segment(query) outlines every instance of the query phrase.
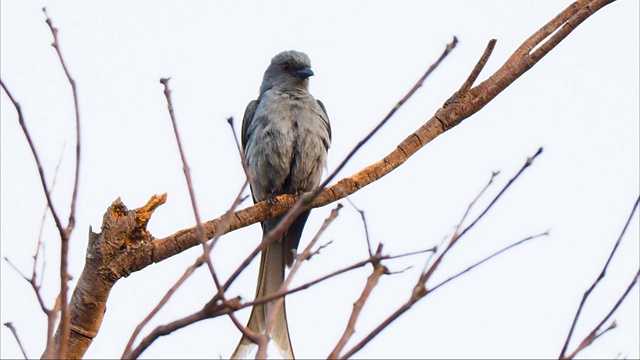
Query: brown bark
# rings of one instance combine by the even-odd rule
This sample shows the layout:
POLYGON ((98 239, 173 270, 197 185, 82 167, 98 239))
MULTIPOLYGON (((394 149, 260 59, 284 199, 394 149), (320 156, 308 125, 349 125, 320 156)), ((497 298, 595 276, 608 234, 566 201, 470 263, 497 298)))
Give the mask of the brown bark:
MULTIPOLYGON (((99 331, 106 309, 106 305, 110 291, 117 280, 148 265, 150 258, 144 258, 139 255, 145 254, 144 249, 148 249, 153 239, 150 233, 146 230, 146 226, 154 210, 166 201, 166 195, 156 196, 154 195, 144 207, 129 211, 119 198, 114 201, 104 215, 101 233, 95 233, 90 230, 85 266, 74 291, 69 305, 70 313, 70 335, 67 353, 67 358, 81 358, 99 331)), ((56 339, 60 339, 60 327, 56 335, 56 339)))

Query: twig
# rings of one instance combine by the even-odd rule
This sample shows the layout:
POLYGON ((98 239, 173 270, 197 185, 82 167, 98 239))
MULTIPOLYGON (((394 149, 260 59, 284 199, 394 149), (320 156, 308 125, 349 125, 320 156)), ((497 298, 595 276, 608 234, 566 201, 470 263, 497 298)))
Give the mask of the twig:
POLYGON ((132 355, 135 351, 131 350, 132 347, 135 340, 144 327, 159 311, 169 300, 171 297, 196 269, 203 264, 202 258, 198 257, 195 262, 195 263, 188 267, 178 281, 168 290, 160 301, 148 315, 137 325, 128 342, 122 355, 122 359, 129 358, 136 358, 143 352, 141 351, 136 355, 132 355))
POLYGON ((53 26, 52 21, 49 17, 45 8, 43 8, 46 18, 46 22, 50 29, 54 40, 52 44, 58 56, 61 65, 64 71, 72 90, 75 115, 76 141, 74 182, 70 204, 69 220, 66 228, 61 232, 60 281, 61 285, 60 290, 61 318, 58 330, 60 337, 57 342, 58 347, 57 352, 58 358, 65 358, 67 354, 67 350, 70 334, 70 316, 68 308, 68 282, 70 279, 68 272, 68 262, 69 242, 71 234, 75 226, 75 214, 78 191, 81 153, 81 135, 78 96, 75 81, 71 76, 60 49, 57 34, 58 30, 53 26))
POLYGON ((195 217, 198 236, 203 246, 207 240, 204 234, 201 223, 195 195, 190 174, 190 168, 188 165, 182 146, 176 120, 175 117, 171 97, 171 91, 168 84, 170 78, 161 78, 160 81, 164 87, 164 93, 170 118, 172 124, 177 145, 183 166, 183 170, 185 177, 188 189, 193 212, 195 217))
POLYGON ((365 235, 367 246, 368 253, 370 257, 374 255, 373 254, 367 223, 365 216, 364 211, 358 208, 348 196, 346 199, 356 211, 360 214, 362 221, 365 233, 365 235))
POLYGON ((198 236, 203 246, 203 260, 207 265, 215 284, 219 291, 222 289, 206 248, 207 239, 205 235, 199 213, 196 199, 191 177, 190 168, 187 162, 180 138, 180 136, 176 121, 171 98, 171 91, 168 84, 170 78, 161 78, 160 81, 164 87, 164 93, 166 100, 168 110, 172 124, 181 160, 183 165, 183 169, 188 189, 193 212, 195 217, 198 236))
MULTIPOLYGON (((629 226, 637 208, 640 202, 640 197, 638 197, 634 204, 626 223, 621 232, 608 258, 603 267, 601 272, 590 287, 584 294, 574 317, 573 321, 559 357, 560 359, 569 358, 573 358, 578 351, 583 348, 580 347, 572 354, 567 358, 566 355, 567 348, 575 330, 577 323, 587 299, 595 288, 605 276, 610 263, 621 241, 629 226)), ((594 334, 606 321, 624 298, 638 278, 638 273, 625 294, 618 302, 614 308, 590 334, 594 334)))
POLYGON ((508 182, 498 194, 479 216, 468 226, 460 233, 459 237, 463 236, 466 232, 470 230, 493 206, 498 200, 506 191, 516 180, 528 167, 532 165, 533 161, 543 152, 543 148, 541 146, 534 155, 527 159, 525 163, 516 175, 509 180, 508 182))
POLYGON ((252 177, 252 175, 247 162, 246 157, 239 141, 238 140, 237 132, 236 132, 234 124, 234 117, 230 117, 226 119, 230 126, 236 146, 238 152, 240 157, 243 168, 247 180, 250 184, 252 177))
POLYGON ((51 199, 45 177, 44 170, 34 143, 28 130, 19 104, 14 98, 12 94, 2 80, 0 78, 0 85, 9 98, 17 112, 18 116, 18 120, 35 160, 37 166, 42 187, 44 191, 48 206, 51 210, 52 215, 57 228, 61 235, 64 233, 64 226, 63 226, 51 199))
POLYGON ((450 277, 439 284, 431 288, 429 291, 431 293, 444 285, 457 278, 497 256, 528 241, 544 236, 548 236, 549 232, 547 230, 546 232, 527 237, 500 250, 496 252, 476 263, 470 266, 464 270, 450 277))
POLYGON ((463 93, 468 91, 473 85, 477 79, 482 70, 485 66, 496 45, 497 41, 496 39, 491 39, 488 44, 483 54, 468 77, 459 90, 458 93, 463 93))
POLYGON ((592 330, 590 334, 585 337, 581 343, 573 353, 565 358, 572 359, 581 351, 585 348, 592 344, 595 340, 599 338, 610 330, 614 329, 616 325, 615 321, 606 329, 599 333, 598 331, 612 316, 614 312, 618 309, 621 304, 627 297, 638 282, 640 275, 640 268, 633 279, 630 283, 625 291, 619 298, 616 303, 609 312, 597 326, 592 330))
POLYGON ((24 357, 24 359, 29 359, 22 344, 15 328, 11 322, 7 322, 3 324, 10 329, 24 357))
MULTIPOLYGON (((32 279, 36 279, 37 276, 36 271, 37 263, 39 256, 41 246, 44 252, 44 244, 42 241, 42 235, 44 230, 46 217, 49 209, 49 205, 47 203, 43 212, 38 235, 38 239, 34 256, 33 255, 32 279)), ((49 188, 48 192, 50 196, 55 187, 60 167, 63 159, 64 149, 64 145, 62 150, 55 169, 50 189, 49 188)), ((44 272, 46 263, 43 259, 41 272, 44 277, 44 272)), ((49 333, 49 337, 53 336, 49 333)))
MULTIPOLYGON (((328 357, 330 359, 338 358, 340 353, 344 348, 355 331, 355 326, 361 312, 373 289, 377 284, 381 276, 389 273, 388 269, 379 262, 372 262, 373 267, 373 271, 369 277, 359 299, 353 304, 353 309, 350 317, 347 323, 344 333, 328 357)), ((381 256, 382 244, 379 244, 375 255, 381 256)))
POLYGON ((478 194, 475 199, 471 201, 461 219, 458 223, 455 229, 454 233, 460 233, 460 229, 462 225, 466 219, 471 210, 471 209, 482 195, 483 195, 493 182, 497 175, 498 176, 500 172, 498 171, 493 171, 489 180, 485 186, 478 194))
POLYGON ((53 26, 52 21, 49 17, 46 11, 46 7, 42 9, 46 17, 46 22, 50 29, 54 40, 52 44, 57 54, 61 64, 72 90, 75 116, 76 136, 76 159, 73 190, 70 208, 69 223, 66 230, 69 234, 69 236, 75 225, 75 213, 78 190, 81 152, 81 140, 80 121, 78 95, 75 81, 72 77, 64 60, 59 46, 59 42, 57 36, 58 29, 53 26))
POLYGON ((60 295, 57 296, 54 306, 50 309, 46 306, 43 298, 40 292, 40 285, 37 284, 37 278, 35 273, 33 273, 31 278, 29 278, 25 275, 6 257, 3 259, 17 272, 31 285, 41 309, 47 317, 47 343, 43 357, 48 358, 53 358, 55 349, 54 345, 53 336, 56 320, 57 322, 57 313, 60 307, 60 295))
POLYGON ((213 311, 211 307, 206 307, 191 315, 174 321, 168 324, 156 327, 153 331, 142 340, 139 345, 124 357, 122 358, 138 358, 142 353, 146 349, 159 337, 167 335, 176 330, 187 326, 201 320, 211 318, 230 313, 235 307, 227 303, 220 304, 216 304, 213 311))

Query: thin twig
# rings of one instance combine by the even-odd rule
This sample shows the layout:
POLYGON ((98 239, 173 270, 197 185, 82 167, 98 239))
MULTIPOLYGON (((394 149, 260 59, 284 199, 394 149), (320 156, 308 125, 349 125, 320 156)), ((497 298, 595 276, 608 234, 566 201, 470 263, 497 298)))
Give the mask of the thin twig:
POLYGON ((348 196, 347 200, 356 211, 360 214, 362 221, 365 233, 365 236, 367 245, 368 253, 370 257, 374 255, 373 254, 367 223, 365 216, 364 211, 358 208, 348 196))
POLYGON ((18 267, 11 262, 7 257, 2 258, 24 279, 28 282, 32 282, 31 281, 22 271, 18 269, 18 267))
POLYGON ((167 102, 167 106, 174 132, 178 149, 183 166, 183 170, 188 189, 193 212, 195 217, 198 236, 202 244, 205 244, 207 240, 204 234, 201 223, 198 209, 190 173, 190 168, 188 165, 182 146, 173 108, 171 97, 171 91, 168 84, 170 78, 161 78, 160 81, 164 87, 164 94, 167 102))
POLYGON ((536 239, 543 236, 548 236, 549 232, 547 230, 546 232, 530 236, 508 246, 500 250, 481 260, 470 266, 464 270, 450 277, 439 284, 433 287, 429 291, 431 293, 446 284, 470 271, 486 262, 499 255, 528 241, 536 239))
MULTIPOLYGON (((357 321, 366 302, 381 276, 389 273, 389 270, 379 262, 373 262, 373 270, 371 274, 368 278, 365 286, 358 300, 353 305, 353 309, 342 336, 328 357, 330 359, 338 358, 340 353, 344 348, 349 340, 355 332, 355 326, 357 321)), ((375 255, 381 256, 382 244, 379 244, 375 255)))
POLYGON ((194 190, 191 177, 190 168, 187 162, 186 156, 184 152, 173 108, 171 97, 171 91, 168 84, 170 78, 161 78, 160 81, 164 87, 164 94, 166 99, 168 111, 170 116, 178 149, 183 166, 183 170, 188 189, 193 212, 195 217, 198 237, 203 246, 203 257, 204 263, 206 263, 217 289, 220 291, 222 288, 209 256, 209 254, 206 250, 206 243, 207 241, 200 217, 194 190))
POLYGON ((71 234, 75 226, 75 214, 79 183, 79 179, 81 154, 81 134, 78 95, 76 85, 63 58, 59 45, 57 34, 58 30, 53 26, 52 21, 49 17, 45 8, 43 8, 46 18, 46 22, 50 29, 54 40, 52 44, 58 56, 61 65, 64 71, 72 90, 75 115, 76 144, 75 153, 75 167, 73 189, 70 204, 69 218, 67 226, 61 234, 60 265, 60 290, 61 318, 59 326, 60 337, 57 342, 58 347, 57 352, 58 358, 65 358, 67 353, 67 349, 70 333, 70 316, 68 308, 68 282, 70 279, 68 272, 68 262, 69 242, 71 234))
POLYGON ((29 359, 24 348, 22 344, 15 328, 11 322, 7 322, 3 324, 10 329, 24 357, 24 359, 29 359))
POLYGON ((491 39, 488 44, 483 54, 468 77, 459 90, 458 93, 463 93, 469 90, 473 85, 477 79, 482 70, 485 66, 495 47, 497 40, 495 39, 491 39))
POLYGON ((494 179, 499 175, 500 171, 494 171, 491 175, 490 179, 481 191, 477 195, 469 204, 465 212, 460 220, 457 225, 454 232, 455 234, 460 233, 460 229, 462 225, 466 219, 472 208, 483 194, 484 194, 493 182, 494 179))
POLYGON ((45 354, 45 358, 53 358, 55 349, 54 347, 53 334, 55 326, 55 322, 57 321, 57 313, 60 307, 60 295, 57 296, 54 306, 50 309, 47 307, 40 292, 40 285, 37 284, 37 278, 35 273, 33 273, 31 278, 28 277, 23 273, 6 257, 3 259, 30 284, 35 294, 41 309, 47 317, 47 343, 44 354, 45 354))
POLYGON ((241 145, 238 139, 237 133, 235 129, 234 122, 234 117, 230 117, 226 119, 230 126, 236 146, 238 152, 241 159, 242 166, 246 176, 247 182, 251 183, 252 176, 251 172, 249 168, 247 160, 241 145))
MULTIPOLYGON (((604 277, 614 255, 621 242, 621 241, 631 222, 640 202, 640 195, 635 202, 626 223, 621 232, 612 250, 599 275, 594 281, 584 294, 575 315, 571 326, 560 354, 559 359, 567 358, 566 353, 570 341, 572 337, 583 308, 587 300, 591 293, 604 277)), ((596 327, 595 331, 607 320, 611 313, 596 327)), ((574 357, 572 356, 568 358, 574 357)), ((637 274, 636 279, 637 281, 637 274)))
POLYGON ((19 104, 14 98, 12 94, 2 80, 0 78, 0 85, 9 98, 17 112, 19 122, 32 153, 37 166, 42 187, 44 191, 48 206, 51 210, 52 215, 57 228, 61 235, 64 233, 64 228, 53 204, 52 199, 49 193, 44 172, 44 170, 34 143, 28 130, 19 104))
POLYGON ((534 155, 527 159, 525 163, 516 175, 509 180, 508 182, 499 193, 478 217, 468 226, 460 233, 459 237, 463 236, 469 230, 487 213, 505 192, 528 167, 532 165, 533 161, 543 152, 543 148, 541 146, 534 155))
POLYGON ((627 297, 638 282, 640 275, 640 268, 637 272, 625 291, 619 298, 616 303, 609 312, 597 326, 592 330, 590 334, 585 337, 581 343, 573 353, 565 358, 572 359, 581 351, 593 343, 597 339, 609 331, 616 327, 615 321, 606 329, 599 333, 598 334, 598 330, 611 318, 613 314, 627 297))
POLYGON ((128 342, 122 355, 122 359, 129 358, 137 358, 137 356, 132 356, 133 350, 131 350, 134 342, 137 337, 142 330, 148 323, 170 299, 171 297, 184 282, 197 268, 203 264, 202 258, 198 257, 195 262, 195 263, 188 267, 176 283, 168 290, 160 301, 148 315, 137 325, 128 342))
MULTIPOLYGON (((46 217, 48 213, 49 209, 49 205, 47 203, 43 212, 38 235, 38 239, 35 252, 33 257, 32 278, 34 282, 37 277, 36 269, 41 247, 44 249, 44 244, 42 240, 42 235, 44 230, 46 217)), ((51 195, 55 187, 60 167, 63 159, 64 149, 64 145, 54 171, 54 175, 52 181, 50 189, 48 191, 49 195, 51 195)), ((41 273, 43 274, 41 278, 43 280, 45 265, 46 263, 43 259, 41 273)), ((48 335, 51 336, 52 334, 48 335)), ((40 287, 40 285, 37 286, 40 287)))

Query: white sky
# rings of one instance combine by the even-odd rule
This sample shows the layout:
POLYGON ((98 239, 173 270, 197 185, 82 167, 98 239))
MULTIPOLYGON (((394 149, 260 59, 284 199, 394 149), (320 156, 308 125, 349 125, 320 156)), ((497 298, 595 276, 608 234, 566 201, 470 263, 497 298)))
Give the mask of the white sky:
MULTIPOLYGON (((501 1, 393 2, 371 1, 108 2, 3 0, 1 11, 1 78, 19 101, 43 161, 49 182, 62 155, 54 199, 63 220, 67 218, 73 166, 73 109, 70 89, 54 52, 41 8, 44 4, 58 29, 61 48, 79 91, 83 147, 76 227, 71 240, 70 271, 75 280, 82 270, 89 226, 98 232, 105 209, 119 196, 131 209, 143 205, 152 194, 168 192, 168 202, 157 210, 148 227, 154 236, 163 237, 195 224, 159 78, 169 77, 178 122, 203 220, 218 217, 228 208, 244 178, 225 117, 234 116, 239 127, 245 105, 256 97, 264 69, 279 50, 295 49, 309 53, 316 76, 311 79, 311 92, 326 104, 334 131, 328 169, 333 169, 351 149, 392 108, 456 35, 460 44, 420 90, 352 160, 339 177, 348 176, 383 157, 426 120, 459 87, 491 38, 499 40, 481 80, 497 69, 524 39, 568 5, 569 1, 501 1)), ((358 353, 357 358, 462 358, 557 358, 581 296, 600 271, 639 193, 639 3, 631 0, 619 0, 592 16, 544 59, 477 114, 428 145, 395 172, 350 197, 366 214, 373 243, 384 242, 386 254, 397 254, 433 247, 448 235, 494 169, 503 172, 488 194, 494 194, 541 145, 545 152, 486 217, 450 254, 431 286, 514 241, 551 229, 551 235, 510 251, 424 299, 358 353)), ((1 253, 29 274, 45 202, 35 166, 7 95, 1 94, 1 253)), ((286 298, 295 354, 301 358, 326 356, 341 335, 352 306, 362 290, 371 268, 365 268, 286 298)), ((118 282, 112 292, 101 331, 85 356, 92 358, 118 358, 132 331, 201 251, 197 247, 118 282)), ((146 358, 229 357, 240 335, 226 317, 199 323, 159 340, 142 355, 146 358)), ((13 322, 30 357, 39 357, 45 344, 46 321, 28 284, 3 260, 1 267, 1 322, 13 322)), ((294 283, 301 284, 367 256, 360 215, 348 205, 323 237, 334 242, 302 269, 294 283)), ((382 279, 365 307, 351 345, 356 343, 407 299, 427 256, 422 255, 388 262, 390 270, 412 269, 382 279)), ((601 289, 594 293, 576 333, 580 340, 613 305, 639 267, 637 214, 601 289)), ((582 356, 640 358, 638 286, 614 316, 619 327, 599 340, 582 356)), ((213 283, 206 269, 198 270, 153 322, 153 327, 197 311, 213 294, 213 283)), ((226 235, 214 251, 213 261, 222 278, 229 274, 261 238, 258 224, 226 235)), ((49 218, 43 238, 46 243, 46 270, 43 293, 50 306, 56 294, 59 239, 49 218)), ((258 263, 254 261, 228 294, 252 298, 258 263)), ((313 211, 301 244, 306 244, 335 205, 313 211)), ((22 356, 9 330, 1 326, 1 358, 22 356)), ((237 313, 244 322, 249 310, 237 313)))

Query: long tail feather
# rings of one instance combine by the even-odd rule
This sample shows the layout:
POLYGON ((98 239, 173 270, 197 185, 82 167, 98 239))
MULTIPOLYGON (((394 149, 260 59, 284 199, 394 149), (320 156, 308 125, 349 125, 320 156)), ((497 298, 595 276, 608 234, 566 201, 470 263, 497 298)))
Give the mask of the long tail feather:
MULTIPOLYGON (((280 289, 284 281, 284 275, 286 252, 282 239, 277 241, 262 252, 258 282, 256 293, 256 298, 276 292, 280 289)), ((286 312, 284 303, 277 313, 271 332, 271 338, 283 357, 286 359, 293 359, 294 357, 290 340, 286 316, 286 312)), ((265 304, 255 305, 252 310, 247 327, 251 330, 257 333, 264 333, 267 325, 267 320, 270 314, 274 309, 275 302, 270 302, 265 304)), ((247 338, 243 336, 231 357, 232 359, 245 358, 248 354, 256 345, 247 338)), ((272 227, 271 224, 264 224, 263 234, 266 235, 272 227)))

